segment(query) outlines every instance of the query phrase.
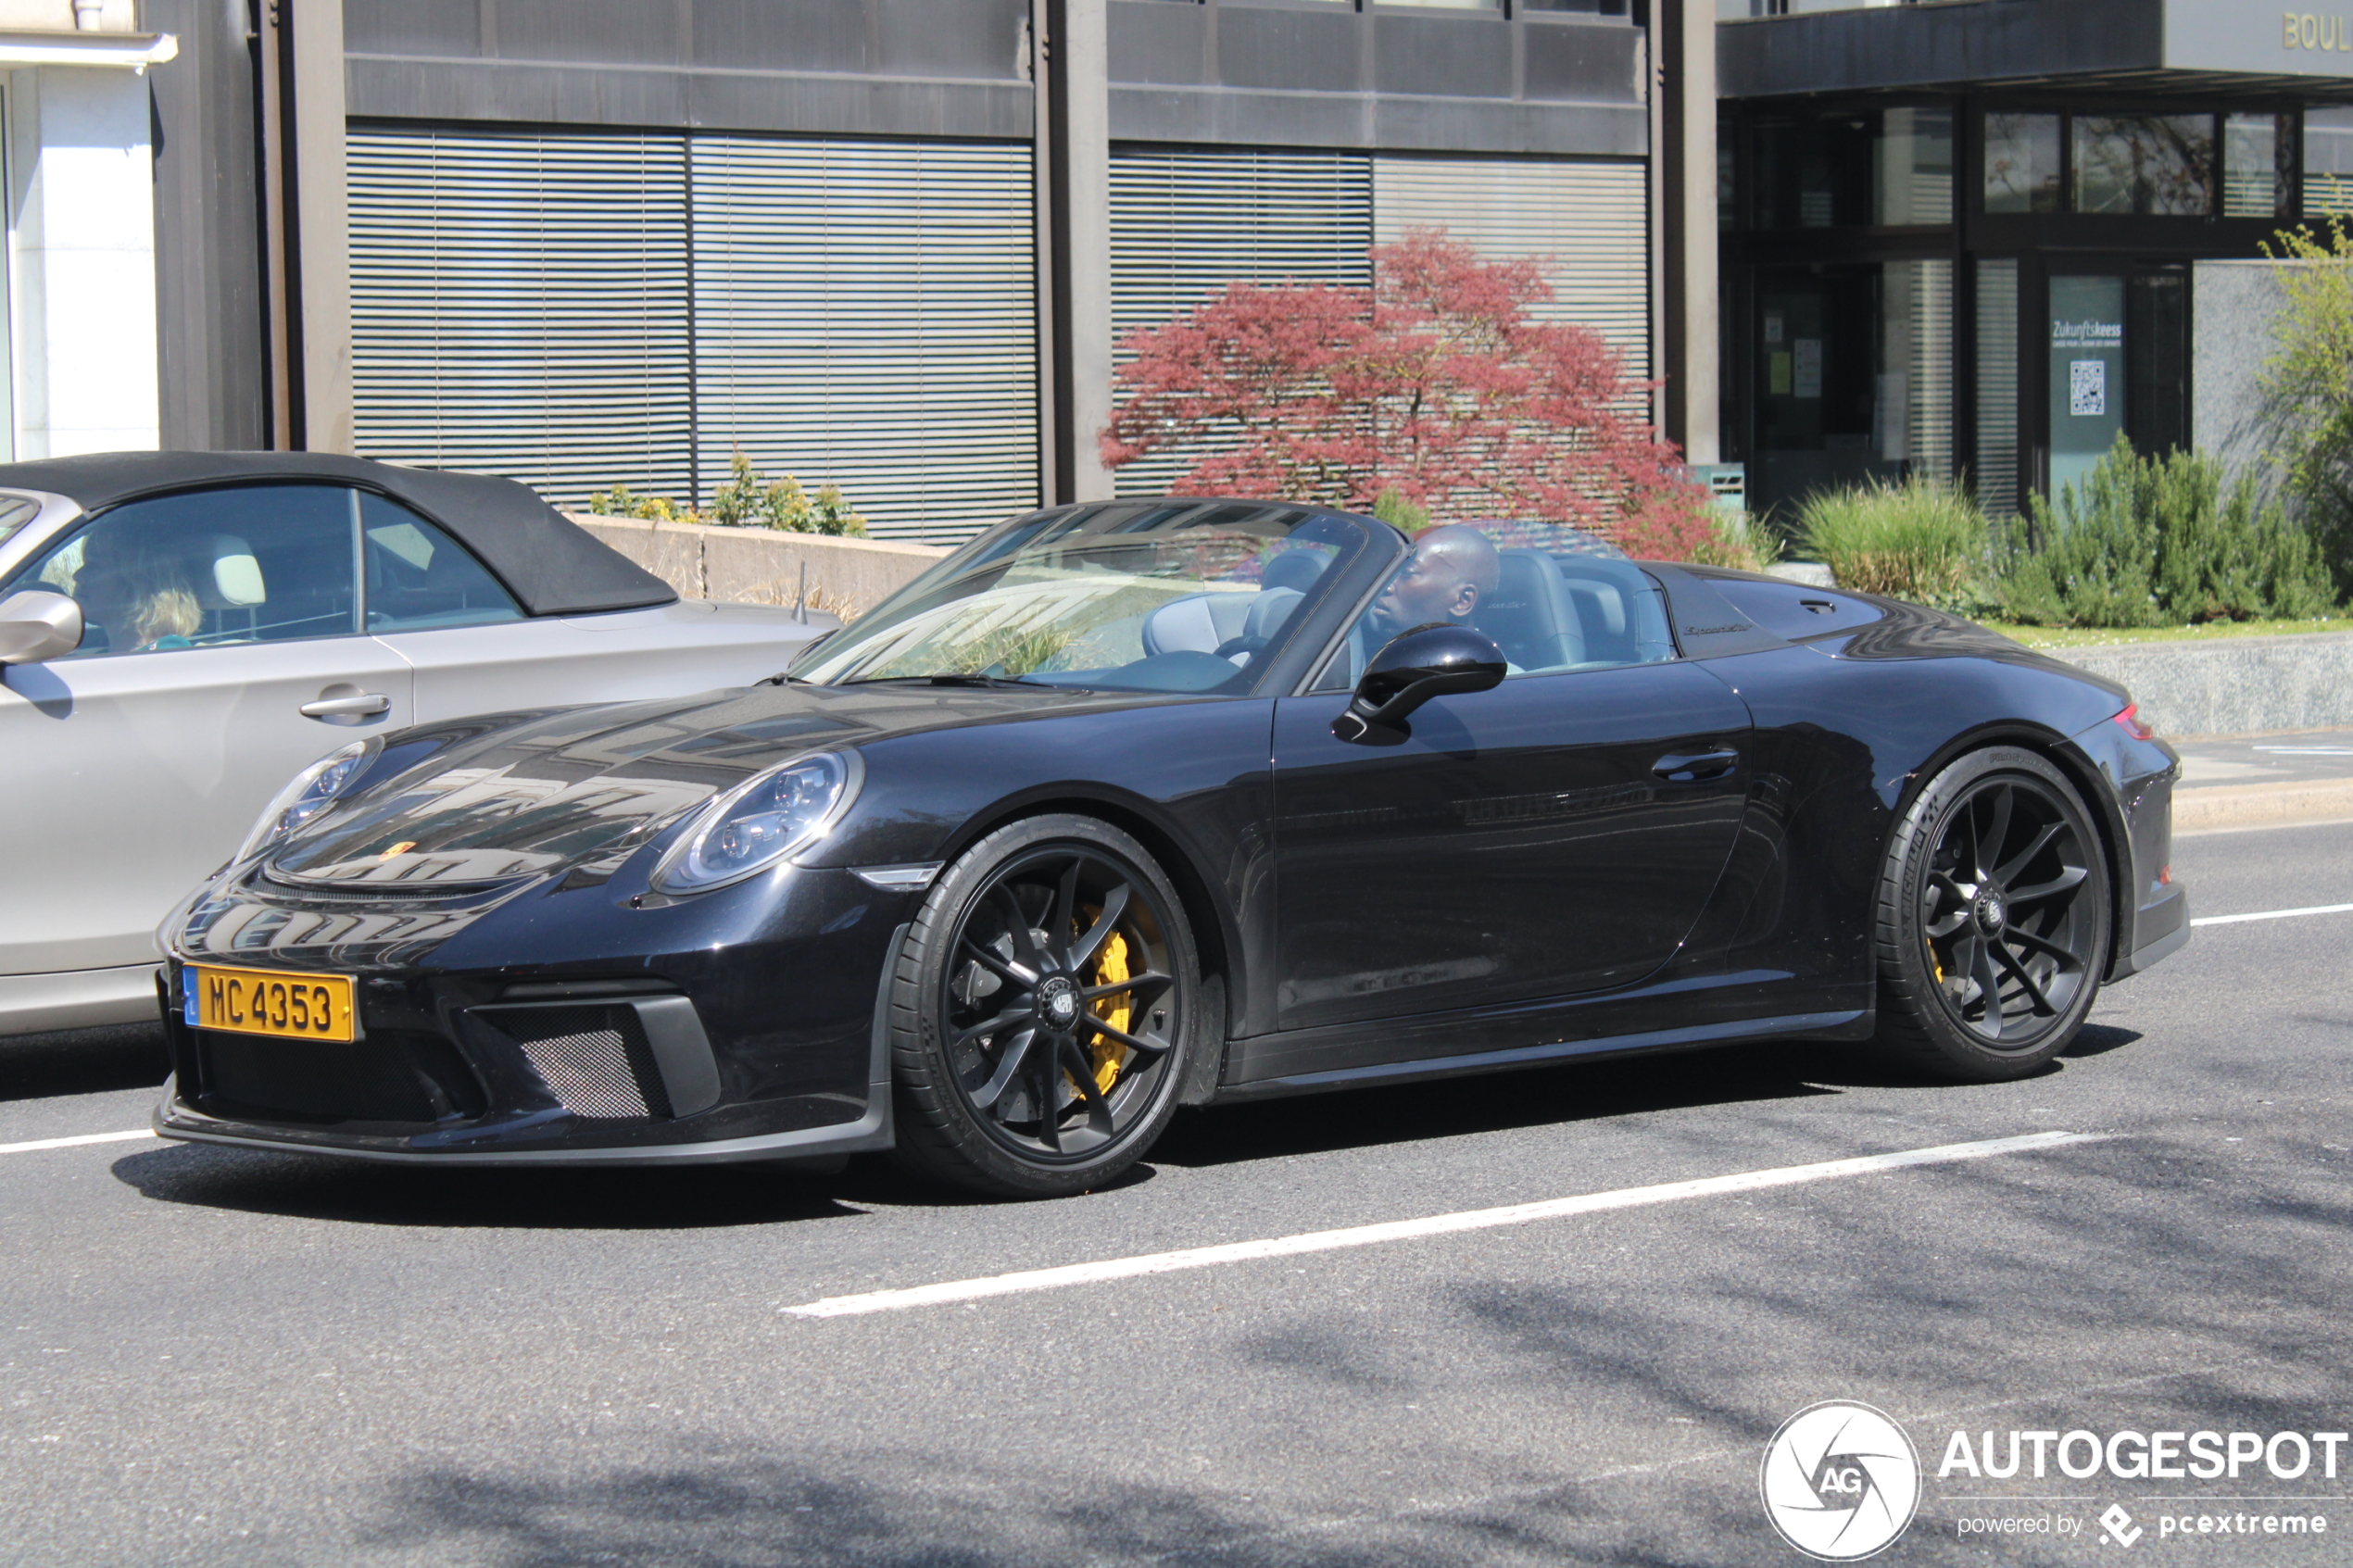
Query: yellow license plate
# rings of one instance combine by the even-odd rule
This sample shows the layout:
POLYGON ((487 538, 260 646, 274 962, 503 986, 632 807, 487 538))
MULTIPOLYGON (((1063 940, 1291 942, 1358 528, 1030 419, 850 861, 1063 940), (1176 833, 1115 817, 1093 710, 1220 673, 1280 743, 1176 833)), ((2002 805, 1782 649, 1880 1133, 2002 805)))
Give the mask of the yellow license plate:
POLYGON ((356 1040, 353 980, 344 976, 190 966, 183 983, 192 988, 196 1001, 195 1022, 204 1029, 319 1041, 349 1042, 356 1040))

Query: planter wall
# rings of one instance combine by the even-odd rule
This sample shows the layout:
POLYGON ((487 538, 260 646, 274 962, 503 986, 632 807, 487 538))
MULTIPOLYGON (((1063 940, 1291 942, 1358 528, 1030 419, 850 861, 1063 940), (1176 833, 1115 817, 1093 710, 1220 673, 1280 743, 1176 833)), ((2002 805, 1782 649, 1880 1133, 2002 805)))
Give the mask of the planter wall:
POLYGON ((2319 633, 2044 650, 2057 658, 2123 684, 2161 734, 2184 736, 2239 734, 2281 730, 2353 727, 2353 633, 2319 633))
POLYGON ((828 610, 844 614, 867 610, 949 553, 948 549, 898 543, 752 528, 673 523, 567 513, 598 538, 673 585, 686 597, 761 604, 792 604, 799 591, 803 566, 812 597, 828 610))

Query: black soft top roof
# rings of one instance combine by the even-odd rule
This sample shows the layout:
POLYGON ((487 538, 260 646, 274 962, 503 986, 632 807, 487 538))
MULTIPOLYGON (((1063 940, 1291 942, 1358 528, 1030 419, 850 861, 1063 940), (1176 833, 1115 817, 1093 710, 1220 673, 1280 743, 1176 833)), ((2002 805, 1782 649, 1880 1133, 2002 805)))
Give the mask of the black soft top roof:
POLYGON ((164 451, 96 454, 0 465, 0 489, 31 489, 67 496, 89 512, 165 491, 237 483, 289 481, 346 483, 383 493, 441 525, 494 571, 532 616, 581 613, 667 604, 678 598, 676 591, 560 516, 529 487, 503 478, 402 467, 336 455, 313 453, 164 451))

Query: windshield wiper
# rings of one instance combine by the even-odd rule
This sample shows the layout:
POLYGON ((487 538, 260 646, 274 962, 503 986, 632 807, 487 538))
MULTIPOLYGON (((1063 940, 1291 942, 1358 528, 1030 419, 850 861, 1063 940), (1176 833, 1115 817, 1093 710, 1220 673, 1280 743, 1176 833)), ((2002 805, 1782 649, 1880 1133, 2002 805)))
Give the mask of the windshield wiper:
POLYGON ((871 677, 841 683, 845 684, 926 684, 931 685, 982 688, 1070 689, 1057 684, 1016 677, 991 675, 975 672, 942 672, 925 675, 871 677))
POLYGON ((781 685, 788 684, 814 684, 806 678, 785 672, 780 672, 764 678, 752 684, 761 686, 769 685, 781 685))
POLYGON ((967 672, 934 673, 926 679, 932 685, 993 687, 1009 686, 1037 688, 1047 687, 1049 684, 1026 678, 967 672))

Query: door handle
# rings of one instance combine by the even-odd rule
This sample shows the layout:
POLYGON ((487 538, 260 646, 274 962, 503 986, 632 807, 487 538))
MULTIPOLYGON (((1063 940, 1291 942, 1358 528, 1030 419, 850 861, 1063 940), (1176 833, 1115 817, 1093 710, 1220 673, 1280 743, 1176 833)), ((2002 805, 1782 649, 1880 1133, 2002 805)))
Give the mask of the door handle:
POLYGON ((383 694, 363 694, 346 696, 324 697, 299 705, 298 710, 303 716, 318 719, 339 717, 370 717, 384 714, 392 708, 392 700, 383 694))
POLYGON ((1652 768, 1655 776, 1670 782, 1695 782, 1718 778, 1730 771, 1738 763, 1739 754, 1731 749, 1699 754, 1671 755, 1660 759, 1652 768))

